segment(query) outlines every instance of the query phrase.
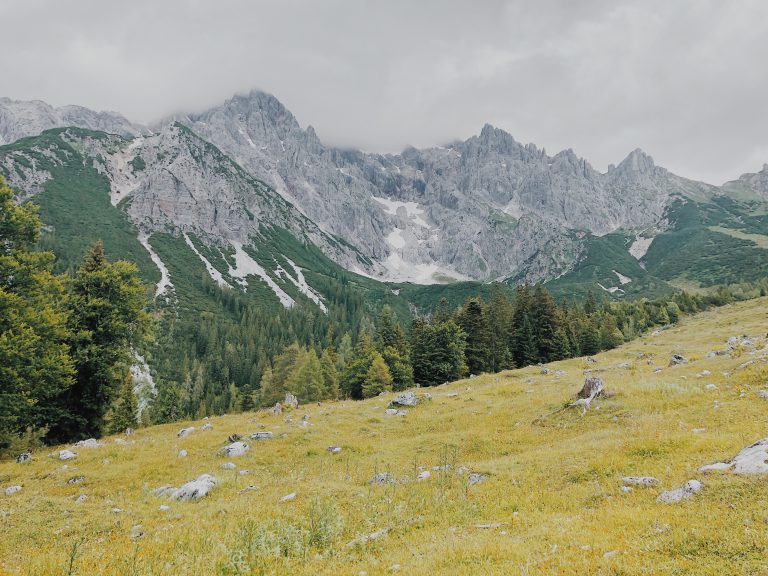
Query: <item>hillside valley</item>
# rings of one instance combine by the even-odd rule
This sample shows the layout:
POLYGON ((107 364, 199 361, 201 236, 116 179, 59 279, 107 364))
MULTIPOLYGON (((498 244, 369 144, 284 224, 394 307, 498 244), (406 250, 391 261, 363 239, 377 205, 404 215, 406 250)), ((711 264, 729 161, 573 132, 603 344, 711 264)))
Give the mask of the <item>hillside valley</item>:
POLYGON ((702 313, 666 330, 657 330, 607 353, 473 378, 428 389, 415 389, 419 405, 387 412, 394 393, 359 402, 349 401, 302 405, 279 414, 257 411, 152 427, 90 443, 36 449, 27 463, 1 462, 2 488, 19 487, 0 498, 0 511, 5 535, 0 546, 0 570, 9 574, 141 574, 362 573, 454 574, 501 573, 544 574, 655 573, 697 574, 760 573, 765 567, 766 542, 764 465, 754 474, 699 470, 702 466, 729 461, 744 448, 765 436, 766 298, 761 298, 702 313), (195 501, 175 501, 163 487, 177 487, 206 473, 212 476, 208 493, 195 501), (586 411, 569 405, 587 377, 599 377, 610 394, 596 397, 586 411), (704 486, 680 502, 664 503, 656 499, 693 479, 704 486), (249 447, 242 455, 222 453, 235 433, 249 447), (626 477, 649 477, 646 488, 626 477), (73 452, 71 459, 62 460, 63 449, 73 452))

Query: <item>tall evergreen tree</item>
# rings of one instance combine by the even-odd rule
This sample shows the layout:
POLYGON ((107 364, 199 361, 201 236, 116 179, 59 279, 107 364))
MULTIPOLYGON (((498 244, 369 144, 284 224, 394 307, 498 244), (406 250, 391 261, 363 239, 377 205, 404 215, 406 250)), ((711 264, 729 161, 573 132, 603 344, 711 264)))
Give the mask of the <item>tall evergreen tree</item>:
POLYGON ((134 428, 139 425, 137 417, 138 411, 137 400, 133 388, 134 384, 132 375, 128 371, 125 376, 117 398, 108 417, 108 422, 107 431, 112 434, 123 432, 128 428, 134 428))
POLYGON ((555 332, 559 326, 559 321, 557 309, 554 302, 546 289, 540 284, 536 286, 532 299, 530 316, 535 338, 538 360, 542 362, 548 362, 554 359, 554 346, 555 332))
POLYGON ((66 296, 59 280, 52 275, 53 255, 48 252, 33 252, 32 249, 39 237, 40 224, 35 207, 29 204, 18 206, 13 202, 13 194, 0 177, 0 450, 8 446, 11 438, 26 428, 41 428, 60 416, 61 409, 53 404, 53 400, 73 384, 74 368, 67 345, 68 337, 66 296))
POLYGON ((492 372, 496 372, 514 367, 514 363, 510 349, 512 321, 514 310, 512 304, 504 292, 500 283, 496 282, 491 286, 491 297, 488 309, 488 317, 490 334, 489 367, 492 372))
POLYGON ((343 373, 341 381, 341 386, 343 394, 354 399, 361 399, 363 396, 363 385, 372 362, 375 350, 367 332, 361 332, 358 342, 352 355, 348 361, 343 373))
POLYGON ((371 363, 362 386, 362 398, 370 398, 376 396, 382 392, 389 391, 392 389, 392 377, 386 364, 382 356, 377 351, 373 351, 371 363))
POLYGON ((481 298, 470 298, 459 311, 456 318, 457 323, 466 336, 465 359, 468 371, 473 374, 478 374, 490 370, 490 363, 491 337, 487 311, 481 298))

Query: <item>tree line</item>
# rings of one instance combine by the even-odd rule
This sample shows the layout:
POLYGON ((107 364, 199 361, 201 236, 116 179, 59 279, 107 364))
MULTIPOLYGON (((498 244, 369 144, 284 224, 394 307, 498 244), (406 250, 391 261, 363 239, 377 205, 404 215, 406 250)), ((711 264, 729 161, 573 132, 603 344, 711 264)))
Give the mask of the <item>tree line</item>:
POLYGON ((150 333, 151 326, 144 286, 140 282, 137 268, 128 262, 108 262, 100 242, 92 247, 73 276, 56 276, 52 273, 54 258, 52 253, 35 251, 42 225, 32 204, 15 205, 11 190, 0 177, 0 452, 44 441, 54 443, 100 435, 116 421, 131 415, 135 403, 120 388, 132 390, 129 372, 133 349, 143 344, 150 333))

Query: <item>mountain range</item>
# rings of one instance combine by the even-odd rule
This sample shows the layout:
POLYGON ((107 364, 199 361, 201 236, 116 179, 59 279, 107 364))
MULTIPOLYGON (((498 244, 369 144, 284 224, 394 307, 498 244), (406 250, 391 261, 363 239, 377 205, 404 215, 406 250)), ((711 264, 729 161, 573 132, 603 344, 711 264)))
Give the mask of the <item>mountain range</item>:
POLYGON ((768 273, 768 166, 718 187, 671 174, 638 148, 603 174, 569 149, 551 156, 532 144, 521 144, 503 130, 486 124, 476 137, 426 149, 407 148, 399 154, 378 154, 325 146, 311 126, 304 128, 275 97, 254 90, 201 113, 171 116, 150 127, 133 123, 119 114, 71 106, 54 108, 42 102, 0 101, 0 171, 22 201, 33 197, 40 206, 50 243, 63 266, 71 265, 84 251, 86 238, 98 234, 115 255, 136 261, 145 279, 156 284, 156 295, 168 294, 184 283, 189 255, 219 284, 254 291, 267 301, 289 307, 298 301, 324 308, 322 282, 307 280, 322 270, 326 277, 350 274, 360 285, 391 298, 414 293, 420 285, 472 282, 546 282, 553 292, 603 291, 607 296, 658 295, 678 287, 699 288, 721 283, 753 280, 768 273))

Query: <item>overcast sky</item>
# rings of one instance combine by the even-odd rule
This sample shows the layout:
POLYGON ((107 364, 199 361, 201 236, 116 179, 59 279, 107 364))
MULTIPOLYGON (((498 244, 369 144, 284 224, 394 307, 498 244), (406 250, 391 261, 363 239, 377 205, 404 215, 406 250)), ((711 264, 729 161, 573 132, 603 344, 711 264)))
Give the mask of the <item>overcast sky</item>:
POLYGON ((384 152, 401 150, 405 145, 428 146, 472 136, 487 122, 509 131, 518 141, 534 143, 551 153, 570 147, 602 171, 638 146, 674 172, 718 184, 768 163, 768 1, 672 0, 561 0, 557 1, 447 0, 216 0, 1 0, 0 25, 3 49, 0 58, 0 95, 119 111, 134 121, 151 122, 173 112, 203 109, 254 87, 272 93, 294 113, 303 127, 311 123, 325 143, 384 152))

